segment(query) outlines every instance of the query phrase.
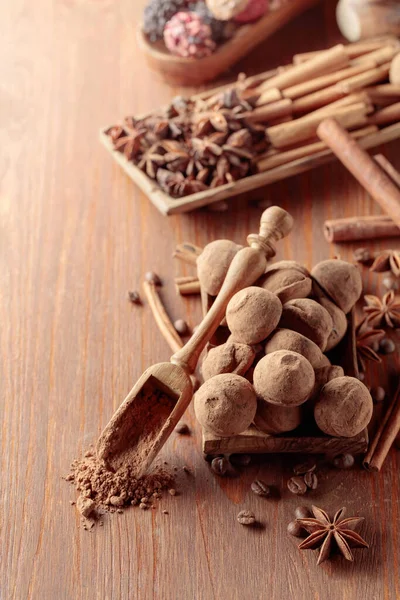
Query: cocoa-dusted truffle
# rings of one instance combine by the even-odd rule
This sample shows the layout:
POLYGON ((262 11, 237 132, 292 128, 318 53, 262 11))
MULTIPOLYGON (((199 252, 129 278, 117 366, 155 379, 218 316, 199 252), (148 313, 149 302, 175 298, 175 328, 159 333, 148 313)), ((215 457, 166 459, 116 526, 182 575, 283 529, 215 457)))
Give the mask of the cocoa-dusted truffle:
POLYGON ((261 431, 268 434, 278 434, 294 430, 301 424, 302 412, 300 406, 280 406, 269 403, 261 399, 258 399, 256 415, 254 419, 254 425, 261 431))
POLYGON ((298 332, 288 329, 277 329, 267 341, 265 347, 265 354, 269 354, 278 350, 288 350, 299 353, 307 359, 311 364, 314 369, 319 366, 323 360, 323 355, 319 347, 311 340, 298 332))
POLYGON ((247 429, 254 419, 257 406, 256 394, 252 385, 244 378, 235 374, 220 374, 208 380, 199 388, 194 397, 194 406, 196 417, 204 429, 218 436, 227 437, 237 435, 247 429))
POLYGON ((197 260, 197 272, 200 283, 204 291, 209 295, 216 296, 219 292, 221 288, 232 260, 235 255, 242 247, 229 240, 221 239, 223 240, 216 240, 206 245, 197 260))
POLYGON ((258 397, 270 403, 285 406, 297 406, 302 404, 309 398, 314 386, 315 380, 314 370, 308 360, 296 352, 285 350, 278 350, 262 358, 255 367, 253 379, 256 392, 258 397))
POLYGON ((282 304, 276 295, 259 287, 251 286, 236 293, 231 299, 228 304, 226 312, 226 318, 228 326, 232 334, 233 340, 251 345, 256 344, 266 339, 271 332, 276 328, 282 313, 282 304))
POLYGON ((325 350, 327 352, 335 347, 343 338, 347 330, 348 324, 347 317, 343 310, 326 297, 320 296, 318 299, 318 303, 326 309, 330 315, 333 323, 332 329, 328 338, 325 350))
POLYGON ((359 298, 362 292, 362 282, 360 272, 356 266, 347 262, 336 259, 331 259, 320 262, 312 269, 311 274, 317 282, 338 307, 342 309, 346 314, 351 310, 359 298))
POLYGON ((291 329, 298 332, 307 337, 316 343, 322 351, 325 349, 329 336, 332 330, 332 320, 327 310, 314 300, 305 298, 291 300, 284 304, 280 323, 280 327, 291 329))
POLYGON ((251 366, 255 357, 255 351, 250 345, 233 342, 226 342, 226 343, 211 349, 208 353, 202 364, 202 373, 205 381, 216 375, 224 373, 234 373, 240 375, 244 375, 251 366))
POLYGON ((324 385, 333 379, 344 376, 344 371, 342 367, 337 365, 329 365, 315 368, 315 383, 313 392, 312 397, 319 395, 321 390, 324 385))
POLYGON ((305 298, 310 294, 312 286, 311 279, 298 270, 289 268, 287 269, 281 269, 273 270, 264 274, 258 282, 258 285, 263 288, 275 293, 283 303, 296 298, 305 298))
POLYGON ((323 432, 329 435, 339 437, 352 437, 360 433, 368 424, 371 418, 373 410, 373 402, 370 394, 364 384, 357 379, 352 377, 339 377, 328 382, 322 389, 319 397, 315 405, 314 414, 317 425, 323 432))

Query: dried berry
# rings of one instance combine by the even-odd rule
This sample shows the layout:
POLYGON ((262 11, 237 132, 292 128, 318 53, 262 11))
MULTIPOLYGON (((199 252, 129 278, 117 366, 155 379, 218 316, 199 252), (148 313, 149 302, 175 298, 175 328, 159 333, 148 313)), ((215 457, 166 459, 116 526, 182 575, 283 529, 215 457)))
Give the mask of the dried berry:
POLYGON ((178 334, 182 335, 183 336, 187 334, 189 329, 187 324, 183 319, 179 319, 174 322, 174 327, 178 334))
POLYGON ((224 457, 217 457, 212 460, 211 464, 211 468, 212 470, 216 475, 223 476, 226 474, 229 468, 229 464, 228 460, 224 457))
POLYGON ((389 354, 394 352, 396 348, 395 343, 389 338, 383 338, 379 343, 379 352, 385 355, 389 354))
POLYGON ((248 525, 252 525, 256 522, 255 516, 253 512, 248 510, 243 510, 238 513, 237 518, 237 519, 240 524, 248 526, 248 525))
POLYGON ((179 422, 175 428, 175 432, 182 435, 186 435, 190 433, 190 430, 187 424, 182 422, 179 422))
POLYGON ((212 38, 212 34, 211 27, 205 23, 197 13, 181 11, 175 14, 165 25, 163 34, 164 42, 168 50, 173 54, 183 57, 202 58, 211 55, 216 48, 216 44, 212 38))
POLYGON ((287 486, 290 492, 297 495, 301 495, 305 494, 307 490, 307 486, 305 482, 303 477, 299 476, 295 476, 295 477, 290 478, 287 483, 287 486))
POLYGON ((379 403, 383 401, 385 397, 386 393, 383 387, 377 386, 379 387, 372 388, 371 393, 373 400, 375 403, 379 403))
POLYGON ((230 455, 229 460, 233 465, 238 466, 248 466, 251 462, 251 456, 248 454, 234 454, 230 455))
POLYGON ((315 490, 317 488, 318 484, 318 479, 316 474, 312 472, 309 472, 304 475, 304 481, 306 485, 309 489, 315 490))
POLYGON ((144 10, 143 17, 143 31, 149 38, 152 43, 159 39, 162 39, 164 27, 174 14, 175 14, 186 5, 186 0, 150 0, 144 10))
POLYGON ((155 273, 151 271, 150 271, 145 274, 145 280, 150 283, 157 286, 161 286, 162 284, 160 277, 155 273))
POLYGON ((314 459, 310 458, 301 463, 297 464, 293 467, 293 472, 297 475, 303 475, 316 469, 316 463, 314 459))
POLYGON ((300 524, 295 520, 288 524, 287 530, 289 534, 295 537, 303 537, 304 533, 304 530, 300 524))
POLYGON ((309 508, 305 506, 297 506, 294 512, 296 518, 299 519, 303 519, 307 518, 311 516, 311 512, 309 508))
POLYGON ((255 494, 262 497, 270 497, 271 495, 271 488, 263 481, 258 479, 254 481, 253 481, 251 485, 251 491, 255 494))
POLYGON ((344 454, 342 454, 335 457, 333 461, 334 466, 339 469, 348 469, 352 467, 353 467, 355 460, 353 455, 348 453, 344 454))

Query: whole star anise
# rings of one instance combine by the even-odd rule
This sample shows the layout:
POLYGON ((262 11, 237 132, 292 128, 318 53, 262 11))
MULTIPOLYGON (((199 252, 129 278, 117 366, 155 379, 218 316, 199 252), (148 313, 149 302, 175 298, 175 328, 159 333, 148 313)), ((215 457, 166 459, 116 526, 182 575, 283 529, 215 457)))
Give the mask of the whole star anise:
POLYGON ((370 268, 370 271, 377 272, 385 272, 389 271, 396 277, 400 277, 400 252, 396 250, 387 249, 377 255, 373 263, 370 268))
POLYGON ((366 315, 366 322, 375 327, 379 326, 383 323, 392 328, 397 328, 400 324, 400 303, 396 298, 394 290, 389 290, 382 298, 372 295, 365 295, 364 298, 366 305, 362 308, 366 315))
POLYGON ((368 548, 369 546, 365 540, 357 533, 353 530, 365 519, 362 517, 352 517, 344 519, 345 508, 340 509, 334 516, 332 521, 325 511, 312 505, 312 511, 315 518, 311 518, 297 519, 297 523, 307 531, 310 535, 299 545, 299 549, 313 549, 320 548, 319 555, 317 563, 318 565, 328 559, 335 547, 344 557, 347 561, 353 561, 354 558, 350 548, 368 548))
POLYGON ((379 363, 383 360, 380 357, 373 348, 374 343, 380 341, 385 335, 385 331, 381 329, 370 329, 366 323, 366 319, 363 319, 356 328, 356 351, 358 364, 361 371, 365 371, 366 364, 365 363, 366 360, 379 363))

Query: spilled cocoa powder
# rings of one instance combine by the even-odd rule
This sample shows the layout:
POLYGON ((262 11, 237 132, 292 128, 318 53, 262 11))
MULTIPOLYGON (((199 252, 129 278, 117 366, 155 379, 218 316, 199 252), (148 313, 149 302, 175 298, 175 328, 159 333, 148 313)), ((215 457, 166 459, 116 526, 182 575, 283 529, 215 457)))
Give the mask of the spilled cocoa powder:
POLYGON ((156 503, 162 496, 163 491, 174 490, 174 477, 162 467, 155 467, 151 473, 139 479, 135 477, 134 467, 128 463, 124 464, 115 472, 108 470, 102 460, 98 459, 94 449, 89 449, 82 459, 73 461, 70 468, 70 473, 66 476, 65 480, 73 483, 78 494, 76 506, 82 517, 82 522, 85 529, 91 529, 100 519, 105 512, 120 513, 130 505, 139 506, 143 509, 156 507, 156 503))

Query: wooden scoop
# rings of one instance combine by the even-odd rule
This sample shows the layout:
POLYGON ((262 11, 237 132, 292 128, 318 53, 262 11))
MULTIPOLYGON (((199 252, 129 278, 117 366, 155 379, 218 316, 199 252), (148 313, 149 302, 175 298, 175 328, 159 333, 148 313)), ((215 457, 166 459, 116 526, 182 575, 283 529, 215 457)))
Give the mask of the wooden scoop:
POLYGON ((238 291, 253 284, 265 271, 268 259, 275 255, 275 242, 288 235, 292 227, 293 219, 286 211, 274 205, 263 212, 261 219, 259 234, 250 234, 247 239, 249 246, 240 250, 232 261, 221 289, 211 308, 194 334, 182 349, 178 350, 171 358, 171 362, 156 364, 146 370, 117 410, 97 441, 97 454, 106 464, 110 470, 116 470, 127 463, 135 468, 138 478, 145 473, 168 438, 189 404, 193 394, 193 390, 190 376, 194 371, 202 351, 218 327, 225 313, 226 307, 232 296, 238 291))

